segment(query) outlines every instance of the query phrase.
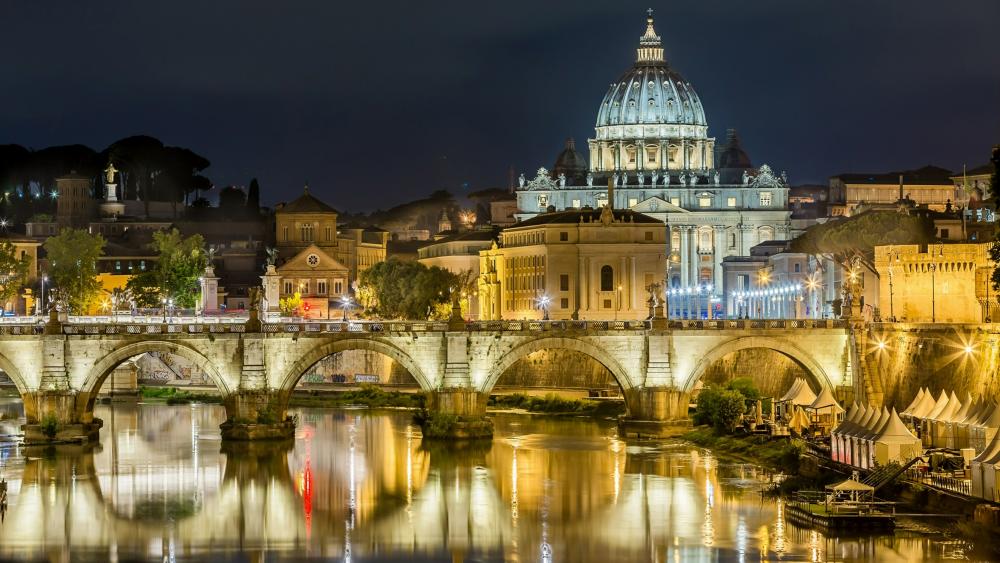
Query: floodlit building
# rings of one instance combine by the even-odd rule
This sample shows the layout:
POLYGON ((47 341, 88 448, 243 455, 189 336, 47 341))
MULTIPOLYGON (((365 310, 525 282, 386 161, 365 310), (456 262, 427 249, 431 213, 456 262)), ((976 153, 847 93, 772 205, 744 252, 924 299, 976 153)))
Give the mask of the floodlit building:
POLYGON ((338 303, 350 292, 353 283, 364 270, 378 262, 385 260, 388 233, 380 229, 348 226, 338 229, 336 210, 309 193, 308 185, 297 199, 277 207, 275 215, 275 235, 279 261, 277 271, 281 277, 280 294, 283 298, 299 293, 304 301, 303 314, 311 318, 326 318, 332 316, 330 309, 338 307, 338 303))
POLYGON ((976 323, 998 318, 998 297, 989 280, 995 264, 989 257, 990 243, 972 244, 948 244, 879 246, 875 248, 875 266, 878 273, 883 317, 891 315, 904 322, 929 322, 976 323))
POLYGON ((873 173, 846 173, 831 177, 829 182, 830 216, 852 216, 860 206, 866 209, 894 209, 898 202, 905 201, 937 211, 944 211, 950 207, 967 207, 969 200, 968 193, 957 186, 953 180, 951 171, 935 166, 925 166, 919 169, 899 172, 873 173))
POLYGON ((551 172, 541 167, 532 179, 521 175, 516 190, 519 221, 526 221, 551 209, 558 212, 603 207, 608 201, 604 187, 610 181, 615 187, 612 209, 628 209, 663 222, 670 235, 666 241, 671 260, 667 277, 670 287, 688 290, 701 289, 702 299, 696 304, 702 311, 721 299, 722 260, 727 256, 747 256, 751 247, 768 240, 785 240, 791 237, 786 176, 765 165, 754 167, 733 130, 729 131, 725 145, 719 151, 714 137, 710 137, 705 110, 693 86, 666 61, 661 39, 655 30, 653 17, 649 14, 645 33, 640 37, 635 63, 611 84, 598 109, 594 137, 588 141, 587 158, 578 152, 571 141, 559 156, 551 172))
POLYGON ((459 276, 466 276, 477 286, 472 288, 463 288, 461 298, 469 320, 476 320, 480 318, 480 307, 478 295, 478 280, 480 276, 480 252, 491 248, 498 235, 495 229, 483 229, 450 234, 424 246, 417 250, 419 262, 429 267, 436 266, 447 270, 459 276))
POLYGON ((479 282, 480 318, 485 319, 550 319, 625 320, 643 319, 648 316, 648 286, 665 281, 665 233, 662 222, 652 217, 628 210, 613 210, 607 206, 602 209, 566 210, 537 215, 501 232, 500 244, 480 252, 479 282))

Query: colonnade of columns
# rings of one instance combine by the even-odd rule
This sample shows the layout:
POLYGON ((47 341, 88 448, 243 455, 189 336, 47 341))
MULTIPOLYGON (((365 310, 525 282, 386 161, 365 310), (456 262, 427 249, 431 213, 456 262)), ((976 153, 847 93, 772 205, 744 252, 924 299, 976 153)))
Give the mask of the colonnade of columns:
POLYGON ((714 139, 691 138, 657 139, 648 141, 643 139, 590 140, 590 160, 593 170, 598 172, 624 170, 708 170, 714 168, 714 139), (647 160, 647 151, 651 148, 656 151, 653 163, 647 160), (635 151, 635 163, 626 158, 629 148, 635 151), (671 149, 677 150, 677 157, 671 159, 671 149))

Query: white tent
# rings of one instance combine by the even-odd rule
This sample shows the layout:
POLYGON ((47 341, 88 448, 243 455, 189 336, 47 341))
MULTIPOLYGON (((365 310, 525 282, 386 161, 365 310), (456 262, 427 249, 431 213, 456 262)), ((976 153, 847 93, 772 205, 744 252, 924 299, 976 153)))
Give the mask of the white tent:
POLYGON ((914 418, 920 418, 921 437, 922 437, 924 446, 928 447, 932 445, 932 425, 931 421, 937 418, 946 407, 949 401, 949 397, 946 391, 942 390, 932 409, 922 416, 914 418))
POLYGON ((910 418, 915 419, 921 419, 929 414, 936 405, 935 401, 932 394, 929 389, 925 389, 923 398, 921 400, 910 413, 910 418))
POLYGON ((835 461, 846 463, 846 452, 844 444, 844 434, 854 423, 854 421, 861 409, 855 401, 852 405, 844 419, 831 432, 831 458, 835 461))
POLYGON ((911 402, 900 414, 907 417, 911 416, 913 411, 922 400, 925 394, 924 388, 920 388, 915 396, 911 402))
POLYGON ((874 461, 879 465, 885 465, 892 462, 905 463, 912 459, 921 455, 922 451, 921 440, 914 435, 905 425, 893 408, 888 418, 873 441, 874 461))
POLYGON ((948 432, 948 424, 953 421, 954 417, 962 409, 962 404, 953 391, 950 396, 947 404, 943 410, 935 417, 930 419, 932 432, 931 438, 931 442, 934 447, 949 447, 948 432))
POLYGON ((949 430, 950 448, 959 449, 970 447, 970 426, 977 420, 983 404, 981 400, 972 401, 971 394, 967 396, 967 400, 960 411, 955 415, 954 420, 949 426, 949 430))
POLYGON ((890 416, 888 409, 883 406, 876 416, 868 424, 864 433, 858 436, 859 444, 859 449, 861 453, 858 466, 868 470, 874 468, 874 440, 884 425, 888 423, 890 416))
POLYGON ((986 448, 975 458, 971 462, 971 470, 972 484, 970 493, 972 496, 994 501, 1000 496, 996 490, 998 462, 1000 462, 1000 435, 995 435, 986 448))
POLYGON ((813 420, 818 426, 824 430, 829 430, 838 422, 841 414, 845 412, 834 397, 830 388, 824 387, 819 394, 810 404, 808 408, 813 414, 813 420))
POLYGON ((984 450, 997 434, 997 431, 1000 426, 1000 405, 994 405, 989 414, 981 418, 975 425, 971 427, 971 437, 972 447, 979 451, 984 450))

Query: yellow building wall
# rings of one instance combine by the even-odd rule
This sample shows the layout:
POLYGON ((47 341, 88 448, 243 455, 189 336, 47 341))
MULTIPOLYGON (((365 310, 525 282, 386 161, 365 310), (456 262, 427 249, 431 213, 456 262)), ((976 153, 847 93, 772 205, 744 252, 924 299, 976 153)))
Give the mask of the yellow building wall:
POLYGON ((101 273, 96 277, 100 284, 101 290, 98 298, 86 313, 86 315, 105 315, 110 314, 111 301, 110 300, 111 293, 116 289, 124 289, 127 283, 133 276, 125 274, 121 274, 101 273))
POLYGON ((982 323, 987 315, 986 304, 988 299, 992 319, 997 320, 997 297, 988 280, 995 265, 988 257, 989 243, 978 244, 932 244, 923 253, 918 245, 876 246, 876 268, 879 274, 881 310, 884 319, 893 314, 900 322, 927 322, 982 323))

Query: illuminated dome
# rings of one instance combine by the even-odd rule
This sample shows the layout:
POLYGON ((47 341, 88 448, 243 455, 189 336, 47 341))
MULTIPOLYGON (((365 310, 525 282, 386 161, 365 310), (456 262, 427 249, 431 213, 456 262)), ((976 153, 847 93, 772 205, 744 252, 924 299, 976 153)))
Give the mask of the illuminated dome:
POLYGON ((665 171, 693 171, 704 179, 714 168, 714 139, 708 136, 708 127, 702 103, 690 84, 666 63, 660 37, 656 34, 651 9, 646 20, 646 31, 640 38, 634 65, 609 87, 598 111, 594 138, 588 140, 590 169, 598 178, 603 172, 660 170, 659 177, 666 178, 665 171))
POLYGON ((653 18, 651 14, 647 17, 647 28, 640 40, 635 64, 620 77, 618 81, 612 83, 599 108, 596 125, 599 130, 604 127, 635 124, 640 125, 646 124, 653 125, 665 124, 707 126, 704 110, 697 94, 688 82, 665 62, 660 38, 653 29, 653 18))

